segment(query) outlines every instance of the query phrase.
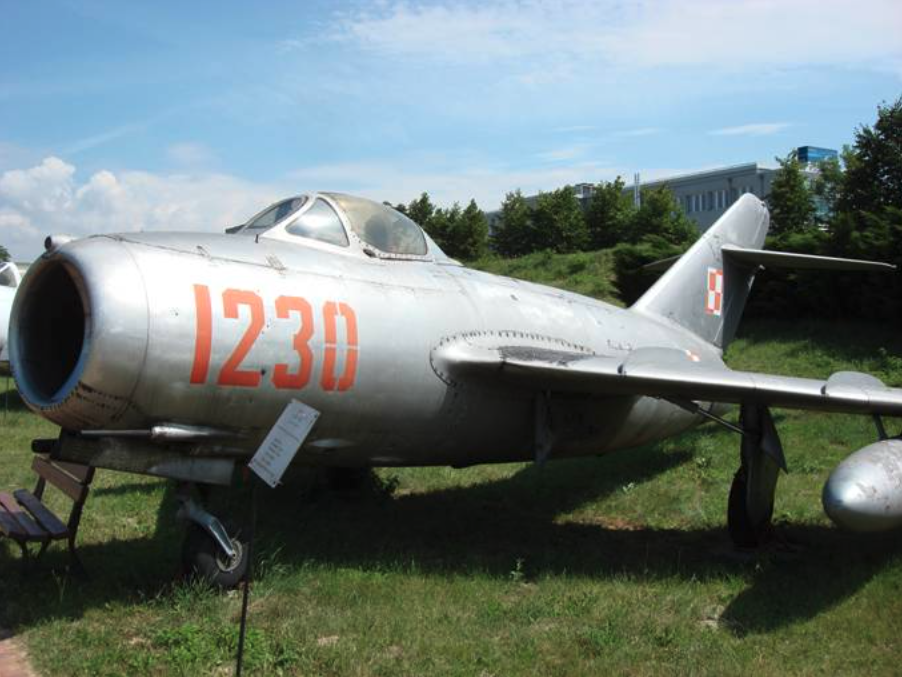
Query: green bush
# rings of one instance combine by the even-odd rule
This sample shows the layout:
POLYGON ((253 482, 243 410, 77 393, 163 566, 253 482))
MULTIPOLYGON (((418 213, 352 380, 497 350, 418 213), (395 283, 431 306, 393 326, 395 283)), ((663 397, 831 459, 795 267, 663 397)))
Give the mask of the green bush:
POLYGON ((654 262, 680 255, 688 248, 689 244, 679 245, 671 243, 659 236, 650 236, 637 244, 621 244, 613 249, 615 283, 619 296, 626 305, 632 305, 660 276, 663 270, 650 270, 644 267, 654 262))

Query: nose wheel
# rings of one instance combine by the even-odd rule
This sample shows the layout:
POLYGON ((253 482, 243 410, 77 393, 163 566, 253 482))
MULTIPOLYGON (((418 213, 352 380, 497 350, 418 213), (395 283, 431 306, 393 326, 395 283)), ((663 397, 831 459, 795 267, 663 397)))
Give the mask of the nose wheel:
POLYGON ((242 537, 241 530, 228 521, 222 525, 228 539, 231 553, 225 551, 218 539, 214 538, 206 529, 194 523, 189 528, 183 545, 182 558, 183 566, 186 573, 197 577, 219 588, 228 589, 236 587, 246 574, 249 558, 249 550, 247 540, 242 537))
POLYGON ((236 587, 244 577, 247 571, 250 557, 249 537, 235 522, 227 520, 223 522, 192 499, 192 485, 187 483, 179 487, 177 498, 180 504, 177 517, 189 523, 182 550, 182 562, 184 571, 187 575, 197 577, 217 587, 225 589, 236 587))

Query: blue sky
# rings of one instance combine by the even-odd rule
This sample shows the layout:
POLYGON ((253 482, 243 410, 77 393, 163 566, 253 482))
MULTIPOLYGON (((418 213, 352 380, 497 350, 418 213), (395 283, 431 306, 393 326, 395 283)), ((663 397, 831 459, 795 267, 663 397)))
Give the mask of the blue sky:
POLYGON ((508 190, 548 190, 573 182, 607 180, 639 172, 648 179, 715 166, 772 159, 804 143, 837 148, 852 141, 855 125, 873 122, 877 104, 902 96, 902 4, 896 0, 773 0, 735 1, 694 0, 511 2, 136 2, 0 0, 0 242, 19 260, 35 257, 47 232, 87 233, 145 229, 216 230, 241 221, 277 197, 317 189, 341 190, 404 203, 426 190, 440 205, 475 198, 484 209, 496 209, 508 190))

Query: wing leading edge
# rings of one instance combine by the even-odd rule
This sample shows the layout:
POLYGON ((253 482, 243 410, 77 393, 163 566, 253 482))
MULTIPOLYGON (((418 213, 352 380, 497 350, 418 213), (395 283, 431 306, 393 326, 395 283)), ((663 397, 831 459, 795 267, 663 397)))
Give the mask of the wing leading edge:
POLYGON ((888 387, 871 375, 855 372, 837 372, 825 380, 791 377, 730 370, 719 358, 709 357, 702 359, 688 351, 672 348, 639 348, 622 357, 593 356, 571 351, 513 345, 487 346, 463 340, 446 343, 436 349, 432 360, 456 380, 489 379, 527 388, 601 396, 645 396, 686 401, 750 403, 779 407, 837 412, 902 416, 902 389, 888 387))

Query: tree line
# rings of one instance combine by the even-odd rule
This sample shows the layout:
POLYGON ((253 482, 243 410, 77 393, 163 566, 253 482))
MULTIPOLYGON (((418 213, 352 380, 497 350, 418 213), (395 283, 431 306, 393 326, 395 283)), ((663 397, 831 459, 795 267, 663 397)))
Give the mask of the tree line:
POLYGON ((502 205, 493 242, 494 251, 503 256, 521 256, 535 251, 550 250, 560 253, 606 249, 623 243, 637 244, 652 238, 660 238, 668 243, 678 246, 693 242, 698 234, 696 226, 683 212, 670 190, 663 188, 642 191, 641 206, 636 206, 632 197, 624 191, 623 180, 619 177, 614 181, 595 184, 584 211, 570 186, 538 195, 532 202, 517 191, 508 193, 502 205))
POLYGON ((750 302, 750 313, 766 316, 792 318, 801 316, 854 317, 901 323, 902 319, 902 101, 902 96, 893 103, 878 105, 876 122, 871 126, 862 124, 855 131, 853 144, 844 148, 839 157, 820 162, 813 182, 807 179, 802 165, 794 153, 778 160, 780 167, 775 175, 768 200, 771 217, 771 227, 766 245, 768 249, 889 262, 898 267, 894 274, 828 273, 821 271, 800 271, 793 273, 763 271, 758 277, 750 302))
POLYGON ((672 249, 683 250, 699 236, 696 226, 684 213, 670 190, 661 187, 642 191, 641 206, 636 206, 632 196, 625 192, 623 180, 619 176, 615 181, 595 184, 590 198, 584 209, 570 185, 526 199, 519 189, 507 194, 494 223, 494 232, 490 238, 487 218, 472 199, 464 210, 456 203, 449 209, 437 207, 426 192, 408 204, 398 204, 393 207, 418 222, 449 256, 471 261, 489 253, 504 257, 517 257, 540 251, 568 253, 628 246, 653 247, 672 254, 672 249))
POLYGON ((407 204, 398 204, 393 207, 406 215, 423 228, 445 253, 452 258, 470 261, 485 255, 487 251, 489 230, 486 216, 473 199, 463 210, 457 202, 451 208, 441 208, 433 204, 427 192, 423 192, 420 197, 407 204))

